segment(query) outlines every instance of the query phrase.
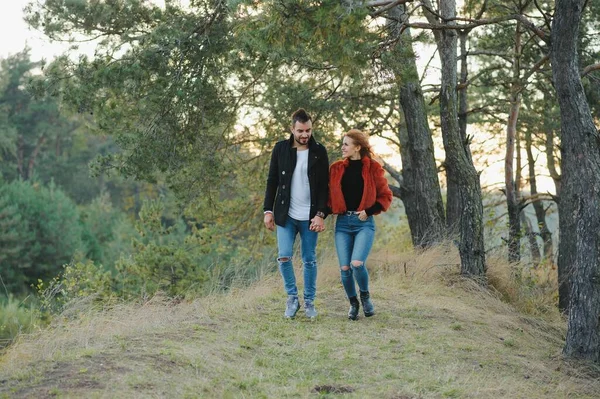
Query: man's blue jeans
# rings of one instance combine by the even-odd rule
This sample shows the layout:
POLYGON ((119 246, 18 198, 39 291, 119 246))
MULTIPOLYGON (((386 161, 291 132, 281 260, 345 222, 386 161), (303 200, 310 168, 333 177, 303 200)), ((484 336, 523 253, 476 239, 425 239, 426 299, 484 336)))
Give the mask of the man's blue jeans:
POLYGON ((304 221, 298 221, 288 216, 285 227, 277 226, 278 256, 279 269, 284 281, 284 287, 288 295, 298 295, 294 270, 292 262, 293 248, 296 237, 299 233, 301 242, 301 255, 303 264, 304 284, 304 300, 313 302, 316 294, 317 265, 316 260, 316 249, 318 233, 309 230, 310 220, 304 221))
POLYGON ((369 278, 368 271, 366 267, 366 260, 371 250, 375 234, 375 225, 373 216, 369 216, 366 221, 361 221, 356 214, 342 214, 337 216, 335 228, 335 242, 341 274, 341 280, 348 298, 357 296, 355 282, 357 283, 361 292, 369 292, 369 278), (352 265, 352 262, 359 263, 361 265, 352 265), (347 270, 343 269, 347 266, 347 270))

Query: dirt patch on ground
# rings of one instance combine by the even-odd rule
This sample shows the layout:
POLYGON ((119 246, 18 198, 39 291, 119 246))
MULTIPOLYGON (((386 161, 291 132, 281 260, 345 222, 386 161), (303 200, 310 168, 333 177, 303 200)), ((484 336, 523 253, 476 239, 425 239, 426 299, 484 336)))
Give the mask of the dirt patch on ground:
POLYGON ((341 394, 354 392, 354 388, 346 386, 334 385, 318 385, 313 388, 313 392, 320 394, 341 394))
POLYGON ((0 384, 0 393, 7 393, 21 397, 53 397, 60 396, 65 390, 74 393, 80 390, 84 392, 91 390, 104 390, 106 386, 106 381, 110 381, 112 375, 121 375, 129 373, 131 369, 122 366, 119 360, 110 355, 101 354, 97 355, 81 357, 72 361, 46 362, 35 366, 36 373, 32 372, 30 378, 25 377, 11 384, 0 384), (46 370, 42 373, 38 373, 40 369, 46 370))

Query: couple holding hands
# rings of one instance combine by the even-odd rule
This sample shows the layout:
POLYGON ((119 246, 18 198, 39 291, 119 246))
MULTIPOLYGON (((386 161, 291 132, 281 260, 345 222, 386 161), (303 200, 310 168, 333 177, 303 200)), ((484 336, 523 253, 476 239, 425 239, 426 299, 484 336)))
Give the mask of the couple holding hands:
POLYGON ((267 229, 277 231, 278 263, 288 297, 284 316, 293 319, 300 307, 294 270, 292 262, 293 248, 296 236, 300 236, 304 283, 304 308, 306 316, 312 319, 318 316, 314 304, 317 274, 316 249, 318 233, 324 231, 324 219, 330 214, 337 215, 335 226, 335 244, 340 268, 341 280, 350 304, 348 319, 357 320, 361 303, 365 317, 371 317, 376 313, 369 294, 369 277, 366 262, 374 240, 375 228, 373 216, 387 210, 392 202, 392 193, 385 178, 382 166, 372 158, 373 154, 367 135, 359 130, 350 130, 344 134, 341 151, 342 159, 329 166, 327 150, 312 137, 312 118, 303 108, 292 113, 291 128, 292 133, 289 139, 278 142, 272 151, 264 201, 264 223, 267 229), (356 291, 357 283, 359 288, 359 295, 356 291))

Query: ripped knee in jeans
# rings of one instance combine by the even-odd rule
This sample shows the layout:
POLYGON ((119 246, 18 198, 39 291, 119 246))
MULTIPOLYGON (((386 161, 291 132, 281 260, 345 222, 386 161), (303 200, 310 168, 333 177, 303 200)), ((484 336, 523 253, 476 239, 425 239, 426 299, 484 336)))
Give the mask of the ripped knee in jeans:
POLYGON ((291 261, 291 256, 281 256, 283 257, 279 257, 278 256, 277 261, 281 263, 285 263, 289 261, 291 261))
POLYGON ((317 264, 317 262, 315 261, 311 261, 303 263, 303 267, 309 269, 316 268, 317 264))
POLYGON ((357 268, 363 266, 364 262, 356 260, 353 260, 351 263, 353 267, 357 268))

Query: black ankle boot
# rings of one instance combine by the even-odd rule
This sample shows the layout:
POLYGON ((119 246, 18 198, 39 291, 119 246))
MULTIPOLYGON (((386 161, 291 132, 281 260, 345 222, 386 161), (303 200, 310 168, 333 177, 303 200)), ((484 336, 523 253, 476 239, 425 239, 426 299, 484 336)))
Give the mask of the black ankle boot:
POLYGON ((351 320, 357 320, 360 306, 359 302, 356 296, 354 296, 349 298, 350 304, 350 308, 348 312, 348 318, 351 320))
POLYGON ((362 292, 361 290, 360 295, 360 299, 362 304, 365 317, 370 317, 374 315, 375 313, 374 307, 371 301, 370 300, 370 296, 368 291, 366 292, 362 292))

